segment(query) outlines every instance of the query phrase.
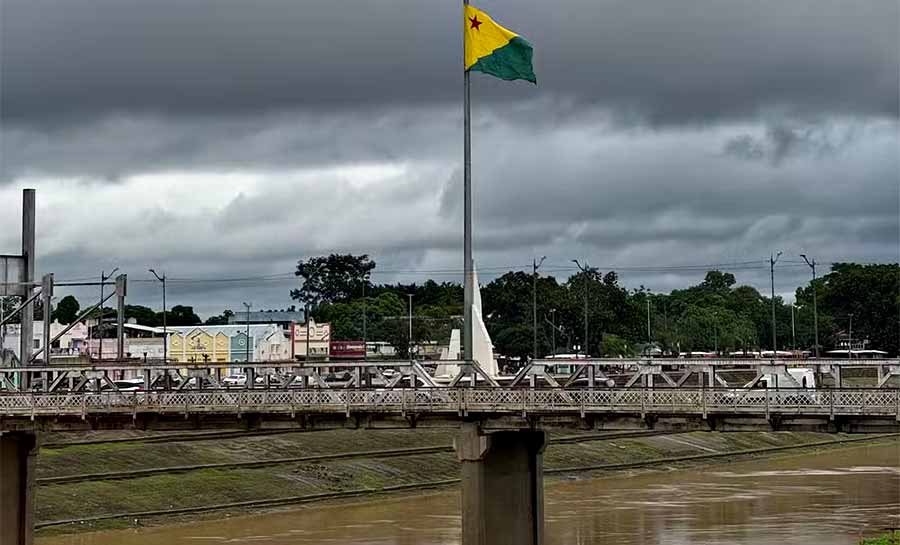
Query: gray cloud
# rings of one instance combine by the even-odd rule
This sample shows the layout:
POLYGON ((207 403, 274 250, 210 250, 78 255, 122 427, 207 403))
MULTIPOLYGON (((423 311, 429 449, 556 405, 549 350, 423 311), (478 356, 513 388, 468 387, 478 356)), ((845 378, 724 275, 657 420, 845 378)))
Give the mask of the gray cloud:
MULTIPOLYGON (((2 7, 3 115, 13 124, 72 122, 124 112, 165 116, 254 114, 286 110, 339 110, 458 102, 460 82, 459 6, 449 2, 387 1, 312 2, 217 0, 76 0, 9 0, 2 7)), ((479 77, 476 83, 479 100, 520 99, 535 96, 571 97, 579 104, 613 105, 624 119, 635 116, 653 123, 704 123, 714 119, 747 117, 772 107, 807 113, 834 112, 897 116, 898 3, 873 0, 849 3, 839 0, 763 0, 738 4, 697 0, 677 3, 566 0, 522 5, 486 0, 482 6, 535 43, 540 86, 512 85, 479 77)))
MULTIPOLYGON (((59 278, 81 278, 118 266, 139 281, 148 267, 166 270, 172 278, 254 277, 253 282, 171 282, 172 299, 213 313, 251 298, 257 307, 285 307, 294 264, 299 257, 334 252, 367 252, 379 261, 380 280, 461 279, 461 140, 459 8, 453 4, 412 2, 289 2, 86 0, 12 0, 0 3, 0 253, 17 248, 19 189, 38 187, 40 271, 55 271, 59 278)), ((651 3, 575 0, 524 6, 487 0, 481 6, 535 43, 539 87, 475 76, 473 121, 476 255, 484 280, 506 267, 527 266, 532 255, 549 255, 548 268, 565 277, 571 257, 585 258, 604 269, 619 268, 625 284, 665 290, 701 280, 703 267, 661 271, 663 265, 729 264, 764 259, 771 251, 806 252, 821 260, 897 260, 900 243, 898 68, 898 5, 891 2, 794 1, 651 3)), ((809 275, 802 265, 784 263, 777 278, 778 292, 789 293, 809 275)), ((735 266, 739 281, 766 287, 768 266, 735 266)), ((130 294, 135 303, 158 304, 158 285, 134 281, 130 294)))

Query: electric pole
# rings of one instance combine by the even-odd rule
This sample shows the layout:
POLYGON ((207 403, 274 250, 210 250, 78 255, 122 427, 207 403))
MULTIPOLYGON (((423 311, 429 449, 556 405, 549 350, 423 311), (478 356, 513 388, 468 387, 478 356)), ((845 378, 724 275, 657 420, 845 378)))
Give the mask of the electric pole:
POLYGON ((545 260, 547 256, 542 256, 539 261, 535 258, 533 261, 533 334, 533 344, 532 359, 536 359, 538 354, 537 327, 537 309, 536 294, 537 286, 538 270, 545 260))
POLYGON ((161 277, 154 269, 148 269, 162 284, 162 301, 163 309, 162 313, 164 334, 163 342, 163 363, 168 364, 167 355, 168 338, 167 335, 167 319, 166 296, 166 275, 163 273, 161 277))
POLYGON ((819 344, 818 333, 817 310, 817 298, 816 275, 816 263, 815 259, 809 260, 805 254, 801 254, 801 256, 807 264, 812 269, 812 283, 811 285, 813 293, 814 332, 815 352, 815 357, 819 359, 819 344))
POLYGON ((778 260, 783 253, 779 251, 776 255, 770 255, 770 266, 771 288, 771 301, 772 335, 773 359, 777 358, 777 343, 776 320, 776 308, 774 278, 774 267, 778 260))
POLYGON ((105 282, 113 276, 118 271, 118 267, 116 267, 107 276, 104 271, 101 271, 100 296, 100 302, 99 309, 100 313, 99 322, 99 329, 100 333, 98 351, 98 360, 102 362, 103 338, 103 329, 104 311, 103 307, 105 282))
MULTIPOLYGON (((588 343, 588 283, 592 270, 588 265, 586 260, 584 267, 575 259, 571 260, 584 274, 584 331, 583 346, 585 357, 587 357, 589 348, 588 343)), ((578 351, 576 348, 576 360, 578 355, 578 351)))
POLYGON ((252 301, 251 303, 244 302, 243 305, 246 309, 246 360, 246 364, 251 362, 250 352, 251 354, 250 341, 250 313, 252 305, 252 301))

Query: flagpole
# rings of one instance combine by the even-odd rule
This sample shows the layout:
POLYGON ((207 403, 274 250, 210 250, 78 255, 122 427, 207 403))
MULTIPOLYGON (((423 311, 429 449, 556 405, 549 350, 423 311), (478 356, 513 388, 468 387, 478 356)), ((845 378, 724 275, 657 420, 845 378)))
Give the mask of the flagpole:
MULTIPOLYGON (((472 206, 471 183, 471 136, 470 113, 470 73, 465 68, 465 59, 464 61, 464 304, 463 345, 463 359, 467 362, 473 361, 473 301, 474 297, 472 245, 472 206)), ((469 5, 469 0, 463 0, 463 6, 469 5)), ((465 34, 464 36, 464 53, 465 51, 465 34)))

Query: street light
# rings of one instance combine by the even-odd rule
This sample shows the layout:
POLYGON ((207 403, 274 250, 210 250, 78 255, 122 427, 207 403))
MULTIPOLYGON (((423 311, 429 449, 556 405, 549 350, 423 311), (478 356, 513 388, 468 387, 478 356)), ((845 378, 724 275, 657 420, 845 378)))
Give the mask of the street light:
POLYGON ((156 279, 162 283, 162 297, 163 313, 162 311, 163 321, 164 337, 163 356, 164 364, 168 364, 167 355, 167 348, 168 344, 167 331, 167 320, 166 297, 166 274, 159 275, 153 268, 147 270, 152 273, 156 278, 156 279))
POLYGON ((770 255, 770 265, 771 287, 771 297, 772 331, 773 359, 777 358, 777 340, 776 325, 775 302, 774 271, 774 267, 778 260, 783 253, 779 251, 776 255, 770 255))
POLYGON ((817 299, 816 276, 816 263, 815 259, 809 260, 805 254, 800 254, 806 263, 812 270, 812 283, 811 285, 813 292, 814 331, 815 353, 815 357, 819 359, 819 344, 818 333, 817 310, 817 299))
POLYGON ((409 327, 409 340, 408 351, 411 362, 414 359, 413 352, 413 310, 412 303, 414 294, 408 294, 409 302, 408 329, 409 327))
POLYGON ((538 270, 545 260, 547 256, 542 256, 539 261, 535 258, 533 261, 533 346, 532 359, 537 358, 538 347, 537 340, 537 318, 536 297, 538 270))
POLYGON ((556 352, 556 334, 555 317, 556 309, 554 308, 550 310, 550 317, 551 315, 550 323, 552 330, 552 353, 555 358, 556 352))
MULTIPOLYGON (((571 261, 585 274, 584 295, 584 339, 582 344, 585 351, 585 357, 587 357, 588 347, 588 281, 592 270, 588 265, 586 261, 583 267, 576 258, 571 261)), ((576 360, 578 355, 578 349, 576 349, 576 360)))
POLYGON ((99 325, 100 334, 98 352, 98 360, 102 361, 103 335, 103 320, 104 316, 103 307, 105 282, 113 276, 119 269, 116 267, 107 275, 101 270, 100 299, 100 306, 99 304, 100 315, 98 323, 99 325))
POLYGON ((251 360, 250 357, 250 311, 253 303, 242 302, 243 305, 246 309, 246 359, 245 361, 249 364, 251 360))

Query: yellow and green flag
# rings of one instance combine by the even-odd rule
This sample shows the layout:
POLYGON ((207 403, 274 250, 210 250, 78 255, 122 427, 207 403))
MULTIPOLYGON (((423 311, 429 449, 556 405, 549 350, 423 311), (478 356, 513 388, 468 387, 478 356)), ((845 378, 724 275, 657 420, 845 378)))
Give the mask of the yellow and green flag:
POLYGON ((499 25, 486 13, 470 5, 465 5, 464 13, 465 59, 465 70, 470 71, 480 71, 505 80, 522 79, 536 83, 532 62, 533 49, 532 45, 515 33, 499 25))

